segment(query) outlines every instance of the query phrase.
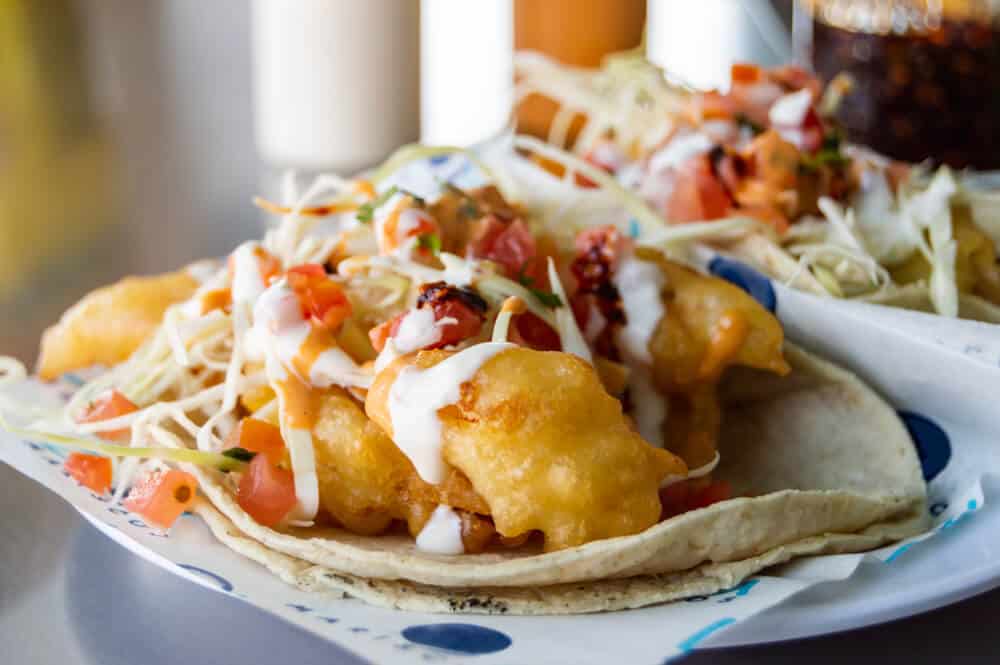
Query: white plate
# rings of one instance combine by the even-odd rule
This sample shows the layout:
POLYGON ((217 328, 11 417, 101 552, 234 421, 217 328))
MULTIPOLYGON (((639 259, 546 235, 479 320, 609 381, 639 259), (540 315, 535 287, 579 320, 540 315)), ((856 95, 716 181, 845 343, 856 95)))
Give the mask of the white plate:
MULTIPOLYGON (((819 584, 795 595, 781 604, 715 635, 698 646, 702 648, 758 645, 824 635, 887 622, 942 607, 1000 586, 1000 507, 996 504, 1000 496, 1000 483, 984 483, 987 497, 986 505, 960 527, 941 534, 930 543, 918 543, 890 563, 865 562, 857 572, 847 580, 819 584)), ((130 542, 123 534, 80 510, 82 516, 105 535, 128 549, 130 542)), ((273 620, 261 613, 261 631, 273 620)), ((178 583, 177 593, 183 593, 187 586, 178 583)))

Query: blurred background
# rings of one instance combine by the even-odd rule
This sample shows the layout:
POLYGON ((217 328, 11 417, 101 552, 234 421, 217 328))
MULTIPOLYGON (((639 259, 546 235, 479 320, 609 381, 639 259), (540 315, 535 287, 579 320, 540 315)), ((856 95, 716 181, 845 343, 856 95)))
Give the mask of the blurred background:
POLYGON ((5 0, 0 8, 0 220, 0 350, 31 361, 41 330, 87 290, 129 273, 158 273, 201 257, 222 255, 241 239, 260 233, 262 220, 249 201, 255 193, 275 191, 281 169, 354 171, 375 163, 400 144, 414 140, 470 145, 506 128, 512 99, 512 49, 538 49, 568 64, 594 67, 606 53, 639 47, 646 27, 646 54, 680 81, 702 88, 725 86, 731 62, 745 60, 771 66, 794 59, 814 62, 825 78, 846 67, 871 83, 846 122, 857 135, 878 141, 876 121, 887 110, 908 146, 918 134, 955 143, 953 128, 999 115, 1000 59, 992 30, 997 3, 989 0, 815 0, 794 6, 793 0, 422 0, 148 0, 5 0), (970 87, 927 86, 919 71, 947 80, 978 75, 981 99, 961 97, 970 87), (942 105, 950 99, 980 111, 976 118, 954 115, 935 133, 920 123, 943 123, 942 105), (948 12, 956 12, 962 20, 948 24, 948 12))

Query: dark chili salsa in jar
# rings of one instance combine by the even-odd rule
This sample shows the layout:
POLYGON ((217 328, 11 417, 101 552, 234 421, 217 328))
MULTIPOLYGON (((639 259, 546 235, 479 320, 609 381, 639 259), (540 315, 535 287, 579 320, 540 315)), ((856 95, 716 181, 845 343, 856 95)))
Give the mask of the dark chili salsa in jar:
POLYGON ((853 86, 838 108, 837 115, 853 141, 900 160, 918 162, 926 159, 960 168, 967 167, 983 170, 1000 169, 1000 23, 985 3, 911 2, 814 2, 812 46, 814 68, 826 83, 843 71, 853 79, 853 86), (958 6, 964 10, 949 13, 949 8, 958 6))

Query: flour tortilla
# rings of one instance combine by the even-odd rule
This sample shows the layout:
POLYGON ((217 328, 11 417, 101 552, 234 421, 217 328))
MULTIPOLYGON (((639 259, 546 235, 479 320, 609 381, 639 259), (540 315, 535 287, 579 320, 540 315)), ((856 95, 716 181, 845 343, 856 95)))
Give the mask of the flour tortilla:
POLYGON ((753 574, 796 557, 862 551, 907 537, 921 528, 920 518, 912 517, 904 521, 876 524, 858 533, 845 534, 833 533, 801 539, 744 560, 722 563, 705 563, 687 571, 537 587, 452 588, 424 585, 398 580, 375 580, 350 575, 272 550, 242 533, 224 516, 205 501, 194 509, 205 521, 218 540, 238 553, 262 565, 285 582, 302 590, 358 599, 376 606, 409 611, 436 613, 536 615, 577 614, 630 609, 697 596, 704 596, 734 587, 753 574))
POLYGON ((722 589, 769 565, 809 553, 861 551, 920 532, 926 525, 925 488, 914 446, 894 411, 858 378, 789 344, 785 355, 795 371, 783 378, 751 370, 730 372, 723 384, 724 415, 717 477, 728 480, 741 497, 677 516, 635 535, 599 541, 551 553, 523 549, 454 556, 435 555, 417 551, 411 538, 400 536, 363 537, 330 527, 277 531, 258 525, 241 509, 217 472, 191 466, 212 506, 201 510, 221 541, 268 567, 287 581, 302 587, 338 591, 383 605, 430 611, 495 611, 481 604, 490 597, 511 613, 589 612, 639 606, 722 589))

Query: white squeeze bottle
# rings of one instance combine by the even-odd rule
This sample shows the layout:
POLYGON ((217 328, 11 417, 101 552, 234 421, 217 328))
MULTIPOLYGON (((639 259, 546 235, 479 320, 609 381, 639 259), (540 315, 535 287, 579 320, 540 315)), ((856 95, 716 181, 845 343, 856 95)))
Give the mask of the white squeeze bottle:
POLYGON ((253 35, 256 137, 259 154, 269 167, 307 171, 333 170, 346 175, 381 161, 396 147, 417 140, 420 128, 419 107, 419 0, 253 0, 253 35))

